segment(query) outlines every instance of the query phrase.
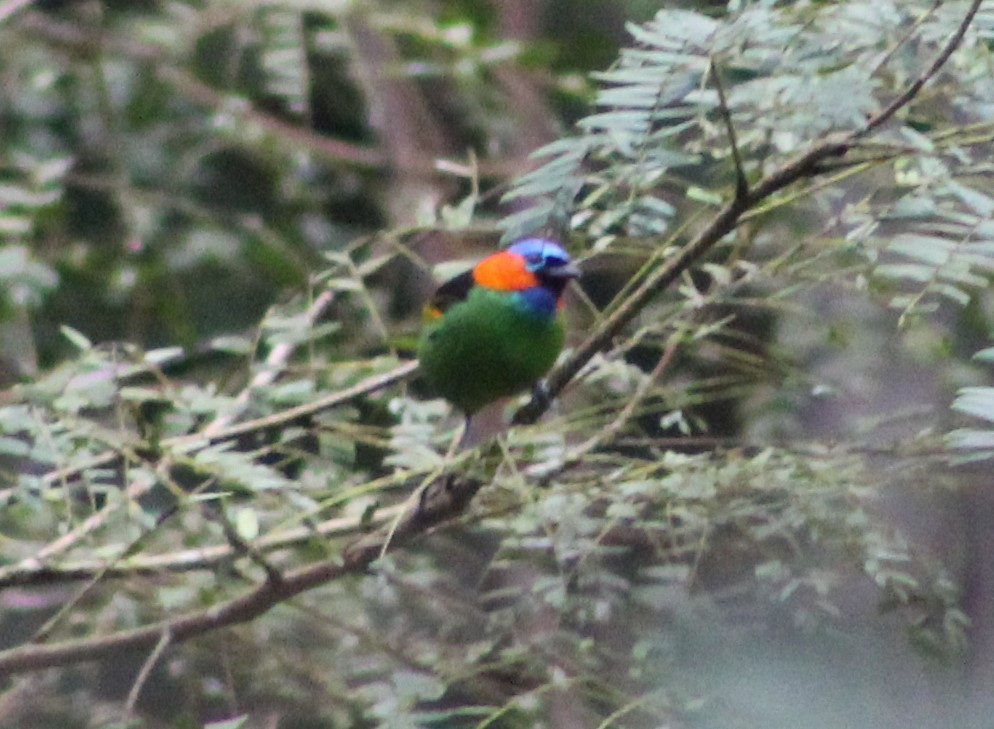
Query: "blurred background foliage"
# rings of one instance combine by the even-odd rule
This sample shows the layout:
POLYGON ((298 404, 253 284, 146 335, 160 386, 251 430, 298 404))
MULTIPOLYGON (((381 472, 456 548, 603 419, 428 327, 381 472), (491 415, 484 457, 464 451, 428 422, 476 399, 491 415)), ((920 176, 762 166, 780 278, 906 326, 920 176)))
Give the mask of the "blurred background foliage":
MULTIPOLYGON (((968 2, 609 2, 605 0, 303 0, 299 2, 0 1, 0 649, 103 635, 219 604, 265 579, 265 572, 328 560, 443 468, 469 472, 480 465, 442 457, 457 420, 414 381, 294 414, 410 360, 424 302, 448 261, 478 258, 508 235, 549 225, 563 232, 586 273, 568 303, 573 346, 621 304, 641 275, 668 261, 734 191, 735 165, 713 73, 722 78, 745 176, 753 182, 827 134, 857 128, 921 74, 967 12, 968 2)), ((742 225, 642 313, 582 374, 538 426, 516 429, 483 462, 489 483, 463 517, 412 546, 388 550, 372 571, 323 585, 257 619, 154 654, 141 651, 0 679, 0 726, 23 727, 658 727, 982 727, 994 709, 994 583, 990 465, 994 396, 990 383, 994 202, 991 180, 994 8, 985 2, 960 50, 913 104, 834 169, 751 209, 742 225)))

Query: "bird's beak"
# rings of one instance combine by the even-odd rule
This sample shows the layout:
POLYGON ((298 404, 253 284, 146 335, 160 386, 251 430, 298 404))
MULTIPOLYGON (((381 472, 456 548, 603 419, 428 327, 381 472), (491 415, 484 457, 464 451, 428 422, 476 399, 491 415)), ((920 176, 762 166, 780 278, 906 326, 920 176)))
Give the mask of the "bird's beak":
POLYGON ((547 268, 542 271, 541 276, 546 278, 557 279, 570 279, 579 278, 581 274, 580 270, 574 263, 568 263, 564 265, 547 268))

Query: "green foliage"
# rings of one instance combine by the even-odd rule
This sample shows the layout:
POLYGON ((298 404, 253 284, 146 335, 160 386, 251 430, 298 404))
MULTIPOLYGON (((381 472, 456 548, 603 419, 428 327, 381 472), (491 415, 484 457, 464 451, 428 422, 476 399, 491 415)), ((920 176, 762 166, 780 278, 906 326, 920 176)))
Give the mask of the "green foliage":
MULTIPOLYGON (((596 107, 568 134, 534 153, 540 164, 503 191, 488 154, 529 131, 505 81, 527 44, 498 38, 490 6, 459 2, 435 18, 429 3, 163 3, 120 10, 82 3, 0 21, 1 73, 12 93, 0 157, 0 282, 5 326, 28 310, 43 370, 0 393, 0 589, 0 626, 37 637, 37 650, 154 627, 152 647, 61 667, 30 726, 60 725, 61 711, 99 727, 136 714, 160 726, 250 727, 278 715, 285 726, 778 726, 777 719, 751 721, 734 687, 780 695, 773 678, 826 654, 850 706, 866 706, 899 665, 957 666, 969 644, 961 594, 968 537, 941 524, 944 553, 890 516, 895 493, 946 499, 947 462, 994 454, 994 390, 951 355, 975 350, 952 305, 970 304, 976 330, 990 338, 988 291, 994 266, 994 201, 989 190, 994 12, 985 3, 946 66, 911 99, 881 116, 929 67, 964 19, 968 3, 899 0, 804 3, 733 2, 713 14, 671 9, 629 29, 628 44, 613 67, 593 75, 596 107), (540 424, 517 428, 474 452, 449 452, 459 417, 421 395, 409 359, 431 262, 472 247, 471 213, 496 241, 495 191, 517 210, 500 223, 508 236, 564 222, 587 277, 570 302, 573 353, 628 306, 634 313, 584 365, 540 424), (898 381, 901 367, 884 360, 898 349, 938 370, 936 390, 974 424, 943 439, 945 402, 920 421, 913 393, 875 401, 866 359, 898 381), (688 252, 688 243, 737 202, 739 218, 667 285, 637 301, 638 286, 688 252), (435 175, 444 149, 479 148, 471 168, 463 203, 435 175), (391 211, 414 190, 412 207, 446 197, 445 230, 406 227, 391 211), (424 516, 438 484, 454 493, 477 478, 484 487, 439 525, 424 516), (844 139, 846 149, 802 168, 788 187, 768 184, 824 139, 844 139), (411 139, 391 123, 391 103, 410 98, 411 139), (306 589, 281 597, 279 590, 310 569, 325 570, 306 589), (423 151, 426 167, 393 168, 390 154, 423 151), (823 425, 851 401, 869 400, 868 412, 823 425), (113 670, 125 675, 113 695, 89 689, 113 670), (374 539, 373 565, 353 560, 374 539), (204 634, 175 633, 202 617, 204 634)), ((560 93, 578 87, 566 74, 554 79, 560 93)), ((801 693, 824 689, 820 674, 801 693)))
MULTIPOLYGON (((986 426, 983 428, 960 428, 950 433, 948 438, 951 446, 965 451, 965 460, 988 460, 994 457, 994 427, 986 426)), ((974 418, 978 418, 994 424, 994 387, 983 386, 962 387, 951 407, 956 410, 974 418)), ((976 353, 975 358, 985 362, 994 361, 994 348, 988 348, 976 353)))
POLYGON ((45 161, 31 158, 21 154, 8 169, 0 169, 0 257, 0 292, 4 293, 0 305, 0 312, 11 306, 37 307, 58 282, 57 274, 50 266, 33 254, 28 244, 45 224, 63 195, 65 175, 71 163, 68 158, 57 158, 45 161))
POLYGON ((261 37, 259 44, 262 56, 260 62, 264 75, 265 89, 271 94, 281 99, 290 112, 297 115, 307 114, 309 106, 309 87, 306 39, 303 31, 304 19, 300 13, 273 7, 261 9, 262 16, 260 24, 261 37))

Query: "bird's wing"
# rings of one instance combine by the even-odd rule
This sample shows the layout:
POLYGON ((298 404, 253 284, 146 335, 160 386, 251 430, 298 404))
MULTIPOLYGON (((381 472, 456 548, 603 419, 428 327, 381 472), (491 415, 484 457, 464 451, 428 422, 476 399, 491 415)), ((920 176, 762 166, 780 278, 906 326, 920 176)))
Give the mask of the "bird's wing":
POLYGON ((473 276, 473 271, 469 270, 444 283, 438 288, 427 306, 427 315, 435 317, 440 316, 453 305, 465 300, 472 288, 476 285, 473 276))

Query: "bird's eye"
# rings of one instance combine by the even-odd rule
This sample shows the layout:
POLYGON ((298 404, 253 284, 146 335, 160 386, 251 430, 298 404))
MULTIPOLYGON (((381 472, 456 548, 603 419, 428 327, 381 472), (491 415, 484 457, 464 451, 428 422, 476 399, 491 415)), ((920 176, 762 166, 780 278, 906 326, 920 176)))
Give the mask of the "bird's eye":
POLYGON ((530 254, 525 256, 525 261, 528 268, 532 270, 542 267, 545 262, 545 257, 541 254, 530 254))

